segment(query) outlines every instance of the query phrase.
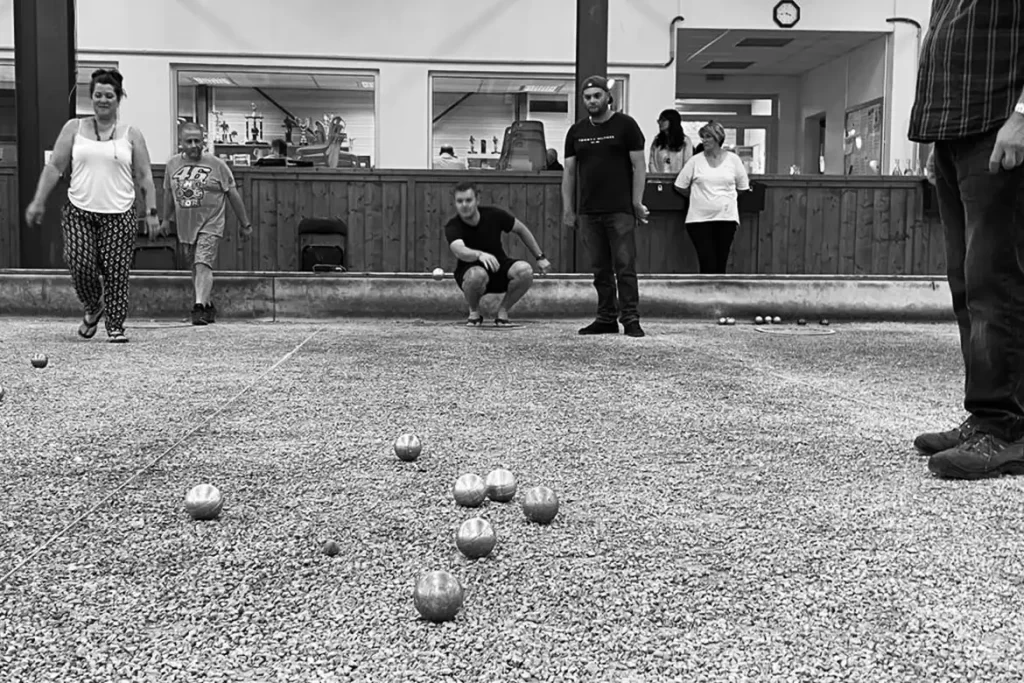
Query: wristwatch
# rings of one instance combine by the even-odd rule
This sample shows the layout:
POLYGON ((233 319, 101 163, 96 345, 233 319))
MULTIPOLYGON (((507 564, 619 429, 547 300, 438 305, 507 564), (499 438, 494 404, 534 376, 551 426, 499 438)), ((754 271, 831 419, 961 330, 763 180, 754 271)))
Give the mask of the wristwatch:
POLYGON ((1024 101, 1022 101, 1017 103, 1014 109, 1014 112, 1021 115, 1024 115, 1024 101))
POLYGON ((154 207, 155 208, 150 208, 148 211, 148 216, 150 216, 154 217, 158 216, 158 209, 154 207))
POLYGON ((546 258, 543 252, 538 255, 537 254, 536 260, 543 260, 546 258))

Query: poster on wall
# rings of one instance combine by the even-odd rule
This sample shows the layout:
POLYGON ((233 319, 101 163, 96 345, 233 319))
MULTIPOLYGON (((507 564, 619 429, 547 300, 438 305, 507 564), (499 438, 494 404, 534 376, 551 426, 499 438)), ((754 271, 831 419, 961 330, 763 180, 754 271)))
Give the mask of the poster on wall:
POLYGON ((879 175, 883 173, 882 164, 883 116, 883 99, 879 98, 852 108, 846 112, 844 132, 844 174, 849 175, 879 175))

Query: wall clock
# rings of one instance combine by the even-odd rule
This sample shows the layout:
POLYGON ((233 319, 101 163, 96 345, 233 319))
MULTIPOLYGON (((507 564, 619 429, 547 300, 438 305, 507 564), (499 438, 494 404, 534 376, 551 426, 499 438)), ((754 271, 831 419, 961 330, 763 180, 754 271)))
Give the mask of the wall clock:
POLYGON ((800 6, 793 0, 781 0, 774 6, 773 13, 773 18, 776 24, 782 28, 791 28, 797 24, 800 19, 800 6))

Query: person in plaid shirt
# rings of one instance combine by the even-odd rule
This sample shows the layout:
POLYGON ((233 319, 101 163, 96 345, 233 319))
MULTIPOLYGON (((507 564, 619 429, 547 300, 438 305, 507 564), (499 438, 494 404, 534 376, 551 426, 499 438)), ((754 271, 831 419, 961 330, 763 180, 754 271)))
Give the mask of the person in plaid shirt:
POLYGON ((928 178, 934 183, 946 236, 947 276, 959 329, 966 374, 964 407, 970 416, 956 429, 918 435, 913 444, 929 458, 928 467, 936 476, 971 480, 1024 472, 1024 0, 933 0, 930 25, 922 43, 915 101, 911 113, 909 137, 912 141, 934 144, 928 163, 928 178))

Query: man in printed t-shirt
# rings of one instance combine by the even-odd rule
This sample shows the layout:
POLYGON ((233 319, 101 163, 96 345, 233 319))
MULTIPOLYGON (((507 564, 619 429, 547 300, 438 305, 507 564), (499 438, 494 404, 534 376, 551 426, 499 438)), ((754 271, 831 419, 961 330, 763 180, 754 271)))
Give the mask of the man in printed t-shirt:
POLYGON ((598 296, 597 320, 578 331, 583 335, 618 334, 618 319, 628 337, 643 337, 645 333, 640 325, 635 233, 637 222, 647 223, 648 211, 642 203, 646 180, 645 139, 635 120, 629 116, 611 109, 612 100, 608 79, 592 75, 581 83, 581 92, 589 116, 575 123, 568 131, 565 142, 562 190, 565 225, 574 226, 578 213, 580 231, 588 253, 598 296), (579 203, 576 207, 577 183, 579 203))
POLYGON ((195 301, 191 315, 192 325, 204 325, 215 322, 216 310, 211 299, 214 269, 220 240, 223 236, 226 216, 225 206, 228 200, 239 222, 242 238, 248 238, 253 231, 245 207, 237 190, 232 171, 226 163, 205 150, 202 129, 197 123, 186 123, 180 131, 184 152, 172 156, 166 163, 164 182, 164 219, 161 231, 169 235, 169 223, 175 221, 180 251, 192 266, 195 301))

